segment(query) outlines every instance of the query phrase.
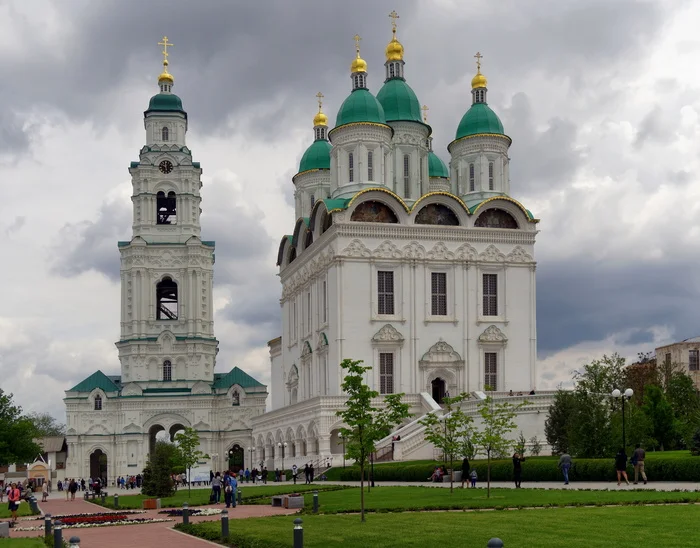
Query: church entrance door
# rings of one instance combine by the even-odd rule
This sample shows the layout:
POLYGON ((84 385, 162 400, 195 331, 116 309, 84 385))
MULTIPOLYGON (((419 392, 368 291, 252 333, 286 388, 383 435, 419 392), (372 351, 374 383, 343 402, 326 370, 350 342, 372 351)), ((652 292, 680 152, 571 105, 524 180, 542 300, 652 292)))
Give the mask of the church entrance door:
POLYGON ((438 377, 431 382, 432 392, 432 397, 438 404, 442 404, 445 396, 445 381, 438 377))
POLYGON ((228 468, 229 470, 237 473, 244 468, 244 452, 243 448, 236 444, 229 450, 228 455, 228 468))
POLYGON ((90 456, 90 477, 94 479, 97 478, 107 478, 107 455, 101 450, 97 448, 90 456))

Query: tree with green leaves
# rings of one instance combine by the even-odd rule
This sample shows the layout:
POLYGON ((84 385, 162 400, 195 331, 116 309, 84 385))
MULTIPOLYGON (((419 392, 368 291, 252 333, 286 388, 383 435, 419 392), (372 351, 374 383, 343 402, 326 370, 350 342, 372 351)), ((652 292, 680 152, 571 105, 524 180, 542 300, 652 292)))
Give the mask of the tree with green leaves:
POLYGON ((492 396, 487 396, 485 400, 481 401, 478 406, 478 410, 482 423, 481 428, 476 430, 473 436, 474 444, 485 452, 487 457, 487 498, 490 498, 491 459, 492 455, 507 454, 514 445, 514 441, 507 436, 516 428, 515 418, 519 409, 527 403, 513 404, 508 402, 494 403, 492 396))
POLYGON ((17 463, 25 463, 32 462, 42 451, 41 447, 33 441, 37 436, 36 426, 30 418, 23 416, 21 407, 13 404, 13 395, 4 393, 0 388, 0 465, 7 465, 17 463))
POLYGON ((674 419, 673 408, 666 398, 664 393, 660 387, 652 385, 646 390, 642 407, 643 412, 650 420, 652 427, 652 434, 662 452, 674 438, 674 419))
POLYGON ((209 458, 206 454, 199 449, 200 442, 198 432, 193 428, 189 427, 185 427, 184 432, 177 433, 175 437, 175 441, 179 448, 181 454, 182 464, 188 473, 188 495, 191 491, 191 468, 197 464, 202 458, 209 458))
POLYGON ((615 388, 619 388, 624 384, 625 376, 625 359, 615 353, 611 356, 604 355, 602 359, 591 361, 591 363, 584 365, 582 369, 574 372, 573 378, 576 384, 576 390, 590 394, 607 395, 611 394, 615 388))
POLYGON ((553 403, 550 405, 547 418, 545 422, 545 434, 547 441, 551 446, 553 454, 562 454, 570 452, 570 423, 576 404, 576 399, 573 392, 559 389, 555 394, 553 403))
POLYGON ((578 388, 574 392, 574 406, 570 419, 568 431, 569 439, 569 449, 572 454, 584 458, 600 458, 614 455, 619 444, 613 439, 613 433, 611 423, 612 406, 610 397, 605 394, 591 393, 578 388))
POLYGON ((173 480, 171 475, 176 472, 175 467, 177 462, 181 457, 180 450, 176 445, 162 441, 157 441, 153 451, 149 456, 148 461, 143 472, 143 477, 142 492, 148 496, 164 498, 172 495, 175 489, 173 480))
POLYGON ((346 441, 346 453, 349 458, 354 459, 360 468, 361 488, 360 493, 361 521, 365 523, 364 484, 364 474, 368 461, 369 456, 376 451, 376 442, 385 437, 387 432, 410 416, 409 405, 401 402, 404 393, 385 395, 385 407, 381 409, 372 406, 372 399, 379 396, 378 392, 370 389, 364 382, 365 373, 373 368, 362 365, 364 361, 358 360, 344 359, 340 365, 346 373, 341 387, 348 397, 345 408, 336 414, 343 419, 346 426, 340 429, 340 433, 346 441))
POLYGON ((454 475, 454 461, 456 456, 464 456, 465 441, 471 439, 474 430, 472 417, 464 413, 460 406, 461 402, 468 399, 469 395, 465 393, 453 398, 443 398, 444 407, 443 414, 439 416, 434 413, 429 413, 418 422, 426 428, 424 437, 435 447, 442 450, 447 460, 449 460, 452 472, 450 476, 450 492, 453 493, 454 475))
POLYGON ((26 417, 32 421, 36 428, 38 437, 44 437, 65 436, 66 425, 60 422, 48 413, 39 413, 35 412, 30 414, 26 417))

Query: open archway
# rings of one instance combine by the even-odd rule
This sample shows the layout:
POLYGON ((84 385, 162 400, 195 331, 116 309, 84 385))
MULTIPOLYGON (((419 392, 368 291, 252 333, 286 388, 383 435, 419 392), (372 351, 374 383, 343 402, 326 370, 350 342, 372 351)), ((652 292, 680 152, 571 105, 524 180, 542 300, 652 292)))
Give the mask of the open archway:
POLYGON ((439 404, 442 404, 446 393, 446 384, 444 379, 438 377, 431 382, 432 394, 433 399, 439 404))
POLYGON ((176 434, 180 433, 184 433, 185 427, 181 424, 175 424, 170 427, 169 432, 169 439, 171 442, 175 442, 175 438, 176 434))
POLYGON ((156 424, 149 428, 148 434, 149 436, 149 454, 153 454, 155 449, 155 445, 157 441, 167 441, 160 438, 167 434, 162 434, 159 438, 158 434, 165 431, 164 426, 156 424))
POLYGON ((90 456, 90 477, 94 479, 99 478, 104 481, 107 477, 108 464, 107 455, 100 449, 96 449, 90 456))
POLYGON ((228 457, 228 470, 237 473, 244 468, 244 449, 240 445, 236 444, 229 449, 227 453, 228 457))

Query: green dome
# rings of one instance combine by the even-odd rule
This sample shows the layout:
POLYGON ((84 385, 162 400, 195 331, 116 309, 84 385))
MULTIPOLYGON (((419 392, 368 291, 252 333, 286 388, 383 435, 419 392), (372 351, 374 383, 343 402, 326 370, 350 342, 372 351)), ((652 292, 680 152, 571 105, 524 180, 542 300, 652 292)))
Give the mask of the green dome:
POLYGON ((171 111, 184 112, 181 99, 177 95, 168 93, 159 93, 150 99, 148 111, 171 111))
POLYGON ((449 178, 449 172, 444 162, 432 151, 429 151, 428 157, 429 177, 449 178))
POLYGON ((324 139, 320 139, 313 142, 307 149, 301 159, 299 167, 299 173, 316 169, 330 169, 330 154, 332 147, 330 143, 324 139))
POLYGON ((336 119, 336 127, 352 123, 365 122, 369 122, 385 124, 386 120, 383 107, 379 101, 366 89, 359 88, 354 90, 346 99, 341 106, 336 119))
POLYGON ((459 139, 466 136, 478 134, 504 134, 504 128, 499 118, 490 108, 486 103, 474 103, 462 118, 457 130, 455 139, 459 139))
POLYGON ((387 81, 383 86, 377 95, 377 99, 381 104, 384 110, 386 121, 405 121, 422 122, 420 105, 415 93, 409 85, 401 78, 394 78, 387 81))

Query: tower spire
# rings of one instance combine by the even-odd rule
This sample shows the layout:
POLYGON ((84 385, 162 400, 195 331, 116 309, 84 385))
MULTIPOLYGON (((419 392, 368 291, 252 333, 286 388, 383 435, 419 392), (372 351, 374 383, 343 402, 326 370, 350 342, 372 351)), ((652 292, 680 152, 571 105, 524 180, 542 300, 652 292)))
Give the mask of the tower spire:
POLYGON ((158 82, 162 93, 169 93, 174 82, 174 78, 168 71, 169 62, 168 59, 169 54, 167 48, 175 45, 168 41, 168 37, 164 35, 163 40, 157 44, 163 47, 162 53, 163 55, 163 72, 158 76, 158 82))
POLYGON ((386 62, 385 61, 386 73, 386 81, 387 81, 393 78, 403 78, 403 70, 404 60, 403 62, 404 50, 403 45, 399 42, 396 35, 397 31, 397 25, 396 21, 400 17, 394 9, 389 15, 392 21, 392 37, 385 50, 386 62))
POLYGON ((318 103, 318 111, 313 120, 314 128, 315 139, 318 140, 322 139, 325 140, 327 131, 328 119, 324 112, 323 114, 322 107, 324 95, 319 91, 316 95, 318 103))
POLYGON ((487 79, 481 72, 481 60, 484 56, 478 51, 474 56, 477 66, 477 73, 473 78, 471 83, 472 85, 472 93, 473 99, 472 104, 479 103, 486 103, 487 79))
POLYGON ((353 90, 360 89, 366 89, 367 68, 367 64, 365 60, 360 57, 360 44, 361 38, 357 33, 354 37, 356 53, 356 57, 351 64, 351 77, 353 81, 353 90))

